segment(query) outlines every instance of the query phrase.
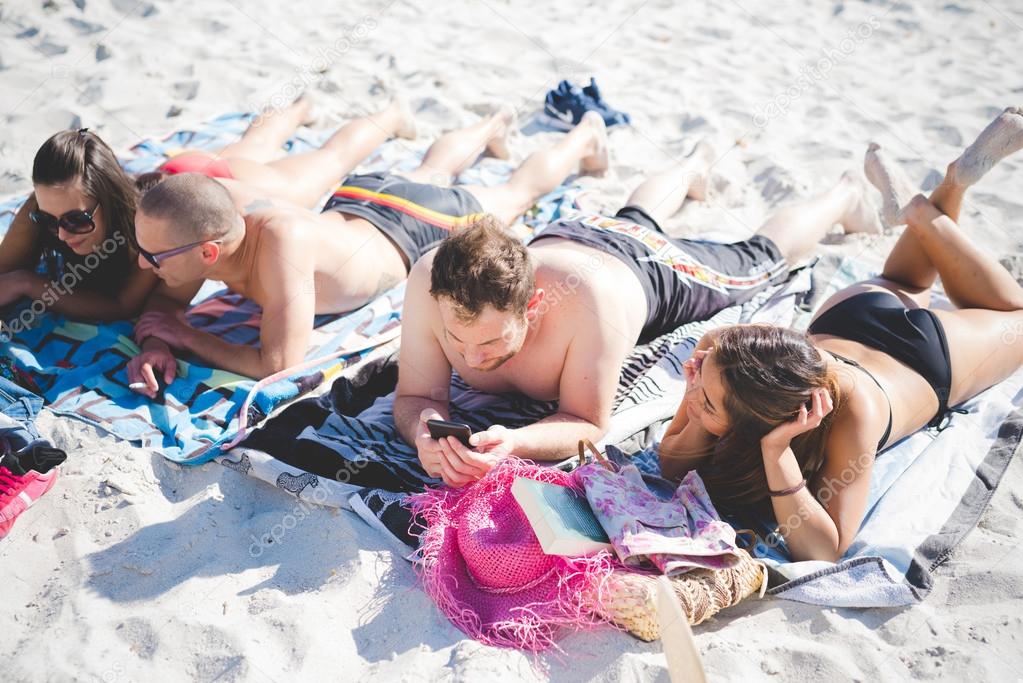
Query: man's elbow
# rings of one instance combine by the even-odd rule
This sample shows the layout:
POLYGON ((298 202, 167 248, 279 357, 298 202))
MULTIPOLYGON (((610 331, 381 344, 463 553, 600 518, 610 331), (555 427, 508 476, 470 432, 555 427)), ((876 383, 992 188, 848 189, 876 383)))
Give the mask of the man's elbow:
POLYGON ((590 409, 576 411, 561 405, 555 419, 560 423, 571 426, 573 430, 579 433, 580 437, 584 437, 594 441, 601 439, 610 430, 611 422, 610 414, 595 415, 590 409))
POLYGON ((398 388, 395 393, 395 397, 394 402, 395 405, 402 404, 406 403, 417 398, 416 396, 403 392, 398 388))

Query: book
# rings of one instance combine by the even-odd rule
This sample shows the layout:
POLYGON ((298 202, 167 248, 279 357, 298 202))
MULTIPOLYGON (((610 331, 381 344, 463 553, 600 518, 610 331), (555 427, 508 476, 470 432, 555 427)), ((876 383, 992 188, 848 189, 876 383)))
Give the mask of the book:
POLYGON ((587 556, 612 547, 603 528, 591 509, 587 500, 566 487, 519 477, 512 484, 511 491, 537 536, 544 552, 549 555, 570 556, 587 556))

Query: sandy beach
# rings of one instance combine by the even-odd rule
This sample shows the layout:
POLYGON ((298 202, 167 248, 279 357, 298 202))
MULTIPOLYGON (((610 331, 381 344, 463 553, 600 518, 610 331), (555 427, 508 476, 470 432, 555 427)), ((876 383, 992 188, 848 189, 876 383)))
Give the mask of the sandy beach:
MULTIPOLYGON (((748 237, 772 208, 827 187, 845 170, 860 166, 868 143, 876 140, 922 190, 934 187, 947 165, 1006 105, 1023 104, 1018 52, 1023 36, 1023 9, 1005 0, 978 2, 875 1, 674 3, 668 0, 417 2, 388 0, 359 3, 161 0, 14 0, 0 5, 0 199, 29 192, 33 154, 46 137, 64 127, 89 126, 121 153, 141 139, 191 127, 224 113, 282 105, 304 90, 315 98, 318 128, 330 128, 383 104, 394 91, 407 97, 419 121, 421 141, 510 103, 523 130, 510 141, 514 161, 559 134, 529 126, 547 91, 565 77, 583 83, 595 75, 609 103, 631 114, 633 125, 610 130, 611 172, 581 181, 594 208, 618 207, 646 171, 675 162, 704 136, 718 151, 709 201, 688 203, 669 226, 674 234, 728 240, 748 237)), ((282 491, 214 463, 185 469, 78 422, 44 413, 39 429, 70 455, 56 487, 20 518, 1 547, 0 678, 6 681, 447 681, 451 680, 668 681, 662 650, 609 628, 571 636, 540 672, 527 654, 477 645, 448 623, 418 586, 413 568, 353 513, 303 504, 282 491), (252 542, 277 525, 287 529, 273 550, 252 542)), ((934 592, 919 606, 895 609, 830 609, 755 596, 693 630, 710 680, 1021 680, 1023 670, 1023 461, 1016 457, 979 525, 938 572, 934 592)), ((1023 277, 1023 155, 1002 161, 968 196, 960 224, 1023 277)), ((831 238, 824 247, 879 264, 896 235, 831 238)))

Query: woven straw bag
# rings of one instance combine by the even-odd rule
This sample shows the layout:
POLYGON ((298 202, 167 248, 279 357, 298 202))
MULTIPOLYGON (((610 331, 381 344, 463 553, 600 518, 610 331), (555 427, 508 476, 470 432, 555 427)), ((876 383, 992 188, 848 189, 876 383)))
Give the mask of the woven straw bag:
MULTIPOLYGON (((766 586, 764 565, 756 561, 745 551, 741 551, 742 560, 734 567, 716 570, 696 569, 669 580, 683 612, 691 625, 699 624, 723 609, 736 604, 766 586)), ((594 596, 598 614, 644 641, 654 641, 661 637, 656 608, 657 576, 618 569, 605 583, 598 598, 594 596)))

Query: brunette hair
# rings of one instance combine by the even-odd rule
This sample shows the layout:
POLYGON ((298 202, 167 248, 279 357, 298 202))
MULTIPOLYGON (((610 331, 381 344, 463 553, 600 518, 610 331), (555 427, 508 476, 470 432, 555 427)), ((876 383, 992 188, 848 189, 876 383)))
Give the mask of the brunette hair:
MULTIPOLYGON (((58 132, 45 141, 35 155, 32 172, 32 184, 46 186, 60 185, 78 181, 84 194, 98 202, 107 228, 104 243, 111 239, 116 248, 81 281, 88 287, 109 294, 116 293, 124 281, 133 257, 129 246, 134 234, 134 222, 139 193, 134 181, 122 168, 110 147, 98 136, 86 128, 58 132)), ((45 232, 42 237, 44 267, 51 278, 56 278, 85 261, 85 257, 76 255, 57 238, 45 232)))
POLYGON ((826 387, 834 401, 834 409, 825 416, 821 425, 796 437, 791 446, 805 478, 811 480, 823 465, 824 446, 835 416, 841 407, 842 399, 834 372, 829 371, 827 362, 805 334, 781 327, 765 325, 742 325, 720 329, 713 347, 713 358, 725 388, 724 406, 728 421, 728 432, 718 441, 706 463, 698 471, 715 503, 732 510, 766 510, 770 508, 768 489, 760 442, 763 437, 776 427, 795 418, 802 406, 810 401, 814 390, 826 387))
POLYGON ((528 251, 522 241, 510 233, 497 218, 487 214, 469 226, 456 232, 442 242, 432 264, 430 293, 435 298, 446 297, 452 301, 460 317, 467 321, 475 320, 487 305, 503 312, 524 313, 535 289, 535 273, 528 251))
POLYGON ((118 231, 127 238, 134 233, 134 216, 138 199, 138 191, 132 178, 123 170, 109 146, 99 137, 86 128, 75 130, 66 130, 57 133, 44 142, 35 155, 32 173, 33 184, 48 186, 68 183, 78 179, 84 194, 96 200, 102 208, 103 216, 111 236, 118 231))

